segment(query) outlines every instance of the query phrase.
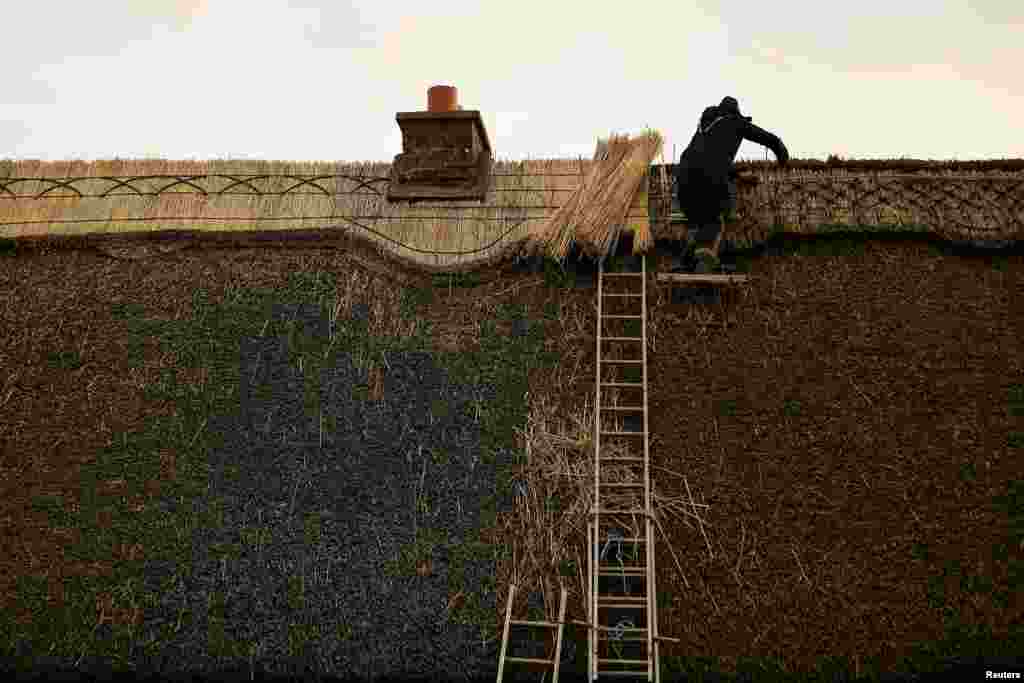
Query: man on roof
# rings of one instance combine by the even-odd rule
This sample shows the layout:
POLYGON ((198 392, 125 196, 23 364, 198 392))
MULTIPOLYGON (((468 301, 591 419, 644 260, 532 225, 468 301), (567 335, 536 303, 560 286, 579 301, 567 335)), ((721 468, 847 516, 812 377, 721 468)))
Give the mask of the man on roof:
POLYGON ((723 213, 731 218, 735 213, 736 173, 732 165, 742 140, 750 140, 771 149, 780 164, 785 166, 789 159, 788 151, 779 137, 753 124, 752 119, 741 115, 736 98, 726 96, 718 106, 711 106, 704 110, 697 131, 681 156, 676 175, 679 204, 688 221, 686 260, 685 269, 693 269, 697 272, 710 272, 719 266, 713 248, 721 229, 721 217, 723 213))

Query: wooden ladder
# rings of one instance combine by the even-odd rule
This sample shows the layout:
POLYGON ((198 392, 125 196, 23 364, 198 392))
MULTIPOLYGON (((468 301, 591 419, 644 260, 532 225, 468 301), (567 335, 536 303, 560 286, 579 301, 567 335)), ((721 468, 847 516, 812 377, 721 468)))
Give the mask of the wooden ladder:
POLYGON ((561 585, 561 592, 558 622, 519 620, 511 620, 511 613, 513 601, 516 590, 516 583, 511 583, 507 603, 506 616, 500 653, 497 683, 502 683, 505 662, 534 665, 553 666, 553 682, 558 683, 567 596, 565 586, 561 585), (556 628, 557 634, 555 641, 555 653, 553 659, 543 659, 506 656, 510 627, 514 625, 535 627, 556 628))
POLYGON ((604 261, 599 264, 598 283, 597 367, 595 409, 594 500, 588 527, 588 655, 590 680, 600 677, 645 677, 649 681, 660 681, 656 594, 652 495, 649 462, 646 322, 647 312, 646 257, 641 256, 640 272, 604 272, 604 261), (642 414, 642 428, 638 431, 609 430, 601 418, 605 414, 642 414), (641 367, 641 382, 604 381, 604 367, 641 367), (626 389, 629 394, 641 393, 625 405, 607 406, 602 403, 602 390, 605 386, 626 389), (606 480, 609 467, 641 468, 640 483, 617 483, 606 480), (604 322, 621 320, 639 320, 639 336, 604 331, 604 322), (604 456, 601 443, 606 439, 632 442, 633 452, 627 456, 604 456), (639 285, 638 291, 605 291, 605 277, 639 285), (625 357, 609 357, 604 346, 612 342, 628 347, 625 357), (623 555, 624 545, 630 545, 633 550, 630 564, 625 564, 623 555), (632 519, 633 525, 612 526, 627 518, 632 519), (609 590, 621 582, 622 592, 609 590), (632 526, 633 532, 627 536, 622 529, 632 526), (638 517, 642 518, 642 530, 636 522, 638 517))

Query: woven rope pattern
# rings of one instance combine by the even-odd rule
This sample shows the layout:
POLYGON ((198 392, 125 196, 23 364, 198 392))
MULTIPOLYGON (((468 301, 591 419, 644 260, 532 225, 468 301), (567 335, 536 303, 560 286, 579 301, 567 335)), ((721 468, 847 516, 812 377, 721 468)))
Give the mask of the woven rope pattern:
MULTIPOLYGON (((774 226, 781 226, 788 232, 814 233, 822 226, 890 226, 926 230, 952 240, 1024 239, 1024 176, 1017 174, 908 175, 809 173, 795 174, 758 174, 741 178, 738 185, 737 210, 741 217, 729 230, 738 241, 760 241, 767 239, 774 226)), ((654 213, 659 217, 668 216, 671 198, 676 193, 672 177, 660 179, 656 175, 651 179, 658 189, 654 213)))

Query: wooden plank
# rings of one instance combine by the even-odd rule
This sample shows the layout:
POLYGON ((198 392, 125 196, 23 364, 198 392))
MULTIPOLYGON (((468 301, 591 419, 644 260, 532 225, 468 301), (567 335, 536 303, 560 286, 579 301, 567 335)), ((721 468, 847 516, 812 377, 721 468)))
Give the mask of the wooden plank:
POLYGON ((726 273, 714 272, 703 273, 695 272, 659 272, 656 279, 660 283, 670 283, 678 285, 738 285, 750 281, 750 275, 731 275, 726 273))

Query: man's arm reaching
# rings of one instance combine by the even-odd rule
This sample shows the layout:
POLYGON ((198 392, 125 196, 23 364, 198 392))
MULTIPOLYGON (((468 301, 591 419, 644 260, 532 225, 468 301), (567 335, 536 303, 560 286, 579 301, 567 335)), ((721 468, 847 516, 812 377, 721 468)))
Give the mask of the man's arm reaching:
POLYGON ((764 146, 770 149, 776 157, 779 163, 784 166, 788 163, 789 159, 788 151, 779 137, 767 131, 752 123, 748 122, 742 131, 743 138, 764 146))

